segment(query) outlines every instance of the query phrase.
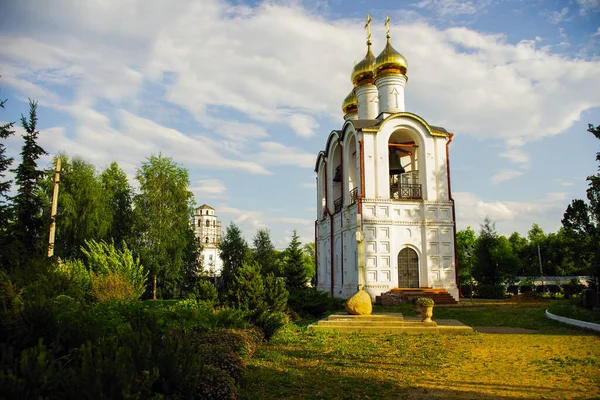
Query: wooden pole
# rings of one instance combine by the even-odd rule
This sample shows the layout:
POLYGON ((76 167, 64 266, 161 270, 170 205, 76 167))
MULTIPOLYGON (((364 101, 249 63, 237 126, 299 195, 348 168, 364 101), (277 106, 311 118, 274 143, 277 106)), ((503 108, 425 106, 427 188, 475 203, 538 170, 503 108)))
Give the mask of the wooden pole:
POLYGON ((48 257, 52 257, 54 254, 55 232, 55 219, 57 211, 57 206, 59 186, 60 180, 61 162, 61 158, 57 156, 56 161, 56 167, 55 171, 53 195, 52 199, 51 214, 50 216, 51 220, 49 235, 48 257))
POLYGON ((157 280, 157 276, 155 275, 154 274, 153 291, 153 300, 157 300, 156 294, 157 280))

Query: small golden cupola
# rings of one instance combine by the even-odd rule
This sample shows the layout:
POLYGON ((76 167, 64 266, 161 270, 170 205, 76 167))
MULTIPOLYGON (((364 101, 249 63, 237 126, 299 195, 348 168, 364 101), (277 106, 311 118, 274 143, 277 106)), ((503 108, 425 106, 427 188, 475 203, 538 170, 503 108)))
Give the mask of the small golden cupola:
POLYGON ((365 28, 367 32, 367 52, 364 58, 354 66, 351 77, 351 80, 354 86, 354 92, 357 102, 357 115, 358 119, 375 119, 379 112, 377 101, 378 92, 374 84, 374 74, 373 69, 375 61, 375 57, 371 51, 371 37, 370 24, 372 20, 371 15, 367 14, 365 28))
POLYGON ((371 50, 371 43, 370 38, 367 42, 367 52, 364 58, 358 63, 354 67, 352 73, 351 80, 355 87, 361 86, 365 84, 372 84, 374 79, 374 75, 373 68, 375 62, 375 58, 371 50))
POLYGON ((390 18, 386 14, 386 20, 385 24, 386 30, 386 37, 387 41, 384 50, 376 57, 374 68, 374 78, 389 74, 402 75, 406 76, 408 67, 407 59, 392 47, 390 40, 390 31, 389 24, 390 18))
POLYGON ((357 98, 354 92, 353 88, 352 91, 347 95, 342 104, 342 110, 344 114, 344 118, 347 119, 354 114, 357 114, 358 110, 358 103, 357 98))
POLYGON ((383 119, 392 114, 405 111, 404 92, 405 86, 407 82, 407 73, 408 65, 406 59, 392 47, 390 40, 390 29, 389 25, 390 19, 387 14, 385 23, 387 43, 384 49, 376 59, 374 67, 374 82, 377 88, 379 104, 379 113, 378 118, 383 119))

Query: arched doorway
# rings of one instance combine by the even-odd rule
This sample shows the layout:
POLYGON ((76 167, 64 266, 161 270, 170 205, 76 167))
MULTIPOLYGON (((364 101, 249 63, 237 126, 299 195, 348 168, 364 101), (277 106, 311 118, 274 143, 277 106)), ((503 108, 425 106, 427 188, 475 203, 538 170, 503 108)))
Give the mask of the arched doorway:
POLYGON ((419 274, 418 255, 415 250, 408 248, 403 248, 398 255, 398 288, 415 288, 419 287, 419 274))

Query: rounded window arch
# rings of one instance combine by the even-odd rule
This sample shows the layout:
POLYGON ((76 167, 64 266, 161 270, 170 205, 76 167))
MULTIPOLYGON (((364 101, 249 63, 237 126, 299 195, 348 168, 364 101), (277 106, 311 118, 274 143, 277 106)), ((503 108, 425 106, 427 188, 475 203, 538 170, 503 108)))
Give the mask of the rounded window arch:
POLYGON ((346 205, 355 204, 360 188, 360 156, 357 143, 357 136, 352 131, 344 140, 344 174, 345 188, 347 195, 345 199, 346 205))

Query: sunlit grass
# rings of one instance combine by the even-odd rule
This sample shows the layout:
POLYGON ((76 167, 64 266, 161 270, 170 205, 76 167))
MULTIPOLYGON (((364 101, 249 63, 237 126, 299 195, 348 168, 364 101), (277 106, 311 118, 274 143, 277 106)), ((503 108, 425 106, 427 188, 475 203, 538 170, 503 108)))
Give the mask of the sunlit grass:
MULTIPOLYGON (((262 346, 248 365, 246 385, 242 390, 243 397, 249 399, 353 399, 474 398, 478 399, 515 398, 600 398, 600 337, 581 330, 575 330, 545 318, 544 313, 547 303, 521 304, 497 304, 464 305, 457 307, 435 307, 434 318, 455 318, 469 325, 526 328, 537 330, 535 334, 480 334, 445 335, 429 334, 412 335, 406 334, 390 335, 346 334, 307 330, 305 326, 289 325, 277 334, 270 343, 262 346)), ((400 306, 384 309, 411 315, 410 307, 400 306)), ((375 312, 384 310, 378 307, 375 312)))

